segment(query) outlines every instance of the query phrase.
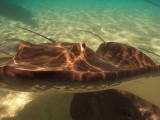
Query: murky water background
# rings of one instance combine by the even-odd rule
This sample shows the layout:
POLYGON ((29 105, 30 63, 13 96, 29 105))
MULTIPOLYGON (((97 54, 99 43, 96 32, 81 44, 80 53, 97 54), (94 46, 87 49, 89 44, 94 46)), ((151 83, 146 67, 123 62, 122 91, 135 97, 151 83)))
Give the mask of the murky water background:
MULTIPOLYGON (((58 42, 85 42, 88 46, 94 50, 96 50, 102 41, 94 35, 89 33, 76 30, 86 30, 95 33, 106 41, 114 41, 128 44, 137 48, 142 48, 153 52, 160 55, 160 14, 160 7, 155 6, 143 0, 83 0, 79 1, 75 0, 0 0, 0 42, 4 41, 7 39, 11 39, 15 38, 36 43, 49 42, 43 38, 31 33, 16 27, 17 26, 21 26, 32 30, 42 34, 53 39, 58 42), (4 5, 8 6, 10 7, 4 7, 4 5)), ((68 112, 70 102, 72 98, 72 94, 67 95, 65 94, 62 95, 58 94, 42 94, 28 93, 9 91, 5 91, 1 90, 0 95, 0 119, 5 120, 50 120, 53 118, 57 118, 57 120, 67 120, 71 119, 68 112), (58 119, 61 115, 63 117, 58 119)), ((144 52, 149 56, 158 64, 160 64, 160 58, 152 54, 144 52)), ((153 1, 160 4, 159 0, 151 0, 153 1)), ((3 56, 4 58, 4 54, 0 54, 2 59, 3 56)))

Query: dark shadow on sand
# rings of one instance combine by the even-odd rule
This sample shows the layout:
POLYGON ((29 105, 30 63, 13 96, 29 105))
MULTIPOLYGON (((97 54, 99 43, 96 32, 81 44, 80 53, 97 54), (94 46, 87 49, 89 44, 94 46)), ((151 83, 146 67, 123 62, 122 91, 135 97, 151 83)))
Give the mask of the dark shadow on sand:
POLYGON ((33 16, 31 12, 21 6, 18 5, 14 3, 12 3, 6 0, 0 0, 0 16, 6 17, 11 19, 14 20, 23 22, 25 24, 32 26, 36 26, 36 23, 32 20, 33 16))

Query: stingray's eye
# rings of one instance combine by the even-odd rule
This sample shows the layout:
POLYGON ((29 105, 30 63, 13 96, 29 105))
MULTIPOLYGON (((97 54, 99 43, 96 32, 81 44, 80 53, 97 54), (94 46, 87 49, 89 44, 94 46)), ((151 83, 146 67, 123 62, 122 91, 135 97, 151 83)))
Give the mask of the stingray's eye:
POLYGON ((86 47, 85 43, 79 43, 81 51, 84 51, 85 47, 86 47))
POLYGON ((86 47, 85 43, 83 43, 81 44, 84 49, 86 47))

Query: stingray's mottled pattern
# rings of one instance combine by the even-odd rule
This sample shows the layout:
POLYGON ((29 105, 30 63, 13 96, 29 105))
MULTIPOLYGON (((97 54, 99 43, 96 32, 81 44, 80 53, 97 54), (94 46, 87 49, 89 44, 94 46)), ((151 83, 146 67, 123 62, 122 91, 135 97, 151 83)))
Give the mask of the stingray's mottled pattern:
POLYGON ((109 42, 107 43, 101 44, 97 51, 95 52, 97 53, 113 62, 114 64, 120 67, 132 68, 132 69, 145 67, 149 66, 156 65, 150 58, 143 53, 137 49, 134 48, 134 47, 123 44, 113 42, 109 42))
POLYGON ((160 118, 160 108, 157 106, 137 96, 131 93, 124 91, 118 90, 114 90, 120 93, 124 96, 129 100, 132 101, 133 104, 135 104, 137 108, 138 108, 141 113, 141 114, 145 120, 159 120, 160 118))
POLYGON ((16 56, 15 56, 8 62, 0 67, 0 77, 1 83, 10 85, 12 83, 16 85, 23 86, 17 89, 23 89, 28 90, 24 86, 24 82, 29 85, 26 87, 32 87, 36 85, 44 86, 48 86, 51 88, 62 82, 66 82, 63 84, 66 86, 70 84, 72 85, 76 82, 85 82, 89 81, 92 83, 102 81, 107 81, 108 83, 113 82, 115 83, 122 78, 125 78, 133 76, 145 74, 147 73, 160 71, 160 66, 156 66, 154 62, 148 57, 144 54, 138 50, 134 48, 124 44, 118 43, 105 43, 101 44, 96 53, 86 46, 85 43, 63 43, 41 44, 32 44, 28 42, 22 42, 19 47, 19 50, 16 56))

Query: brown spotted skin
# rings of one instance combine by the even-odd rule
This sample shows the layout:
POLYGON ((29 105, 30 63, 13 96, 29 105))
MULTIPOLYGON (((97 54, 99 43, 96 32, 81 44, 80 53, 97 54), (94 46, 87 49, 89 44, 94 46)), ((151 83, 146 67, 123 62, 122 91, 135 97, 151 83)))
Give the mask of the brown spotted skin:
POLYGON ((36 89, 43 89, 44 91, 50 88, 54 88, 58 92, 65 91, 70 91, 75 92, 69 89, 75 84, 82 83, 90 84, 86 82, 90 82, 94 86, 98 81, 107 81, 108 83, 112 82, 116 83, 116 81, 133 76, 145 74, 147 73, 160 71, 160 66, 156 65, 151 59, 144 54, 138 50, 130 46, 124 44, 118 43, 114 43, 110 42, 101 44, 96 53, 86 46, 85 43, 63 43, 41 44, 34 44, 27 42, 22 42, 19 47, 19 50, 16 56, 15 56, 8 62, 1 65, 0 70, 0 85, 8 88, 25 91, 34 91, 36 89), (60 87, 61 82, 65 88, 64 90, 60 90, 62 89, 53 87, 59 85, 60 87), (30 89, 34 86, 34 90, 30 89), (35 88, 36 85, 40 88, 35 88))
POLYGON ((99 48, 97 49, 96 53, 106 58, 111 61, 112 61, 112 63, 120 67, 132 68, 132 69, 136 68, 140 68, 153 65, 156 65, 150 58, 140 51, 136 49, 135 48, 121 43, 112 42, 109 42, 101 44, 99 48))

